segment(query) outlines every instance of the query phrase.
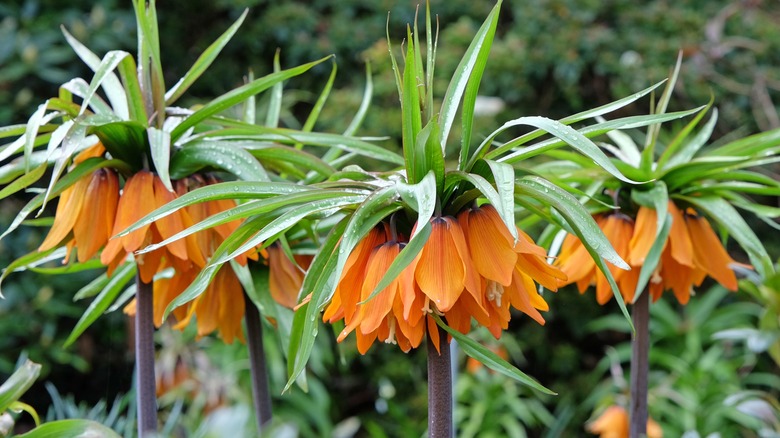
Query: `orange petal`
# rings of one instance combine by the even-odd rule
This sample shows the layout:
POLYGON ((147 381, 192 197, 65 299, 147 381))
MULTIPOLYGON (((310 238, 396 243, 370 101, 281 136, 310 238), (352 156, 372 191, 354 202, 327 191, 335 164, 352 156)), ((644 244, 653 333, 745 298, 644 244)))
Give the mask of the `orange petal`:
POLYGON ((458 216, 458 220, 464 232, 472 261, 476 269, 483 277, 506 286, 511 283, 512 273, 518 254, 514 251, 514 242, 505 225, 494 208, 488 204, 479 208, 470 209, 463 212, 458 216))
POLYGON ((431 341, 439 354, 441 354, 440 346, 440 342, 439 329, 437 324, 435 320, 431 316, 427 316, 426 321, 427 319, 427 333, 431 341))
POLYGON ((271 294, 275 301, 284 306, 292 309, 298 302, 298 297, 304 277, 304 273, 290 260, 279 245, 273 245, 267 248, 269 255, 269 286, 271 294))
MULTIPOLYGON (((146 171, 142 171, 129 178, 125 184, 124 189, 118 204, 117 213, 112 232, 114 236, 136 222, 151 211, 154 207, 153 175, 146 171)), ((140 248, 145 238, 151 224, 149 224, 124 236, 119 239, 125 251, 132 252, 140 248)))
MULTIPOLYGON (((628 251, 629 250, 627 261, 631 266, 642 266, 652 245, 656 239, 657 223, 657 214, 655 209, 642 206, 639 209, 635 223, 633 233, 630 239, 628 251)), ((614 247, 615 242, 612 242, 614 247)))
POLYGON ((668 206, 668 210, 671 215, 673 220, 669 236, 668 244, 671 246, 671 254, 678 263, 691 267, 695 266, 693 261, 694 255, 693 246, 684 217, 681 211, 670 201, 668 206))
POLYGON ((48 234, 39 248, 39 251, 45 251, 58 246, 73 228, 81 211, 86 192, 90 182, 90 178, 85 177, 80 179, 72 186, 62 192, 55 214, 54 222, 48 234))
MULTIPOLYGON (((399 279, 397 277, 391 284, 361 306, 359 313, 360 329, 364 335, 377 329, 382 321, 391 310, 398 288, 399 279)), ((362 286, 361 295, 362 300, 368 299, 387 271, 389 267, 400 251, 398 243, 394 242, 388 242, 375 249, 368 261, 365 279, 362 286)))
POLYGON ((737 280, 735 274, 729 265, 734 262, 729 255, 706 219, 700 216, 686 216, 686 222, 693 246, 694 252, 694 261, 696 266, 705 271, 727 289, 734 291, 737 290, 737 280))
POLYGON ((78 154, 74 157, 73 162, 75 164, 79 164, 85 161, 90 158, 97 157, 101 157, 105 152, 105 148, 100 141, 92 146, 88 147, 84 149, 78 154))
POLYGON ((464 289, 464 284, 466 273, 463 262, 460 257, 452 235, 457 224, 449 218, 432 218, 432 231, 428 240, 422 249, 415 273, 415 278, 420 288, 436 305, 440 311, 445 312, 451 308, 464 289))
POLYGON ((73 232, 77 243, 79 261, 83 262, 91 258, 108 240, 111 236, 111 232, 116 214, 119 192, 119 184, 117 175, 114 171, 106 169, 99 169, 93 173, 91 180, 88 186, 84 205, 74 226, 73 232))
MULTIPOLYGON (((173 213, 157 220, 154 223, 163 241, 184 230, 183 219, 179 210, 173 213)), ((176 199, 176 195, 168 190, 160 178, 155 176, 153 179, 154 199, 154 209, 158 208, 176 199)), ((167 250, 174 256, 180 259, 184 260, 188 259, 186 242, 182 239, 166 244, 167 250)))

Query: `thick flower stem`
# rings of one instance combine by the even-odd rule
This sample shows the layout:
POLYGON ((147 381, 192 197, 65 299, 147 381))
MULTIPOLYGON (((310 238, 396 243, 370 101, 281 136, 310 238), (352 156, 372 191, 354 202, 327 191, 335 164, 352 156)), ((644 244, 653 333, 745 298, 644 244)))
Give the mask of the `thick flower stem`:
POLYGON ((151 283, 145 283, 140 279, 140 274, 136 274, 136 310, 135 333, 135 346, 137 377, 137 389, 136 387, 138 420, 138 433, 140 438, 156 434, 157 430, 157 410, 155 372, 154 327, 153 318, 153 291, 151 283))
POLYGON ((250 358, 251 373, 253 396, 256 417, 258 424, 258 431, 262 430, 263 426, 270 422, 272 415, 271 401, 266 363, 264 352, 263 339, 263 330, 259 312, 253 301, 244 292, 245 308, 245 317, 247 328, 247 341, 250 358))
POLYGON ((440 343, 440 351, 438 351, 433 343, 429 334, 427 338, 428 370, 428 410, 429 438, 451 438, 453 434, 452 399, 452 379, 450 346, 447 340, 447 333, 438 326, 440 343))
POLYGON ((630 415, 630 438, 638 438, 646 436, 646 431, 648 415, 647 403, 648 389, 649 357, 649 314, 650 294, 646 289, 643 294, 637 299, 633 306, 632 318, 636 333, 632 343, 630 395, 631 399, 630 404, 631 408, 630 415))

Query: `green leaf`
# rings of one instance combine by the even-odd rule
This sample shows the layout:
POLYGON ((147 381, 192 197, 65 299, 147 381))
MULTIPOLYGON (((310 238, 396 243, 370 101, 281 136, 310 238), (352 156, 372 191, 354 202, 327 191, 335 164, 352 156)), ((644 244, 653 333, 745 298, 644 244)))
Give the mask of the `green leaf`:
POLYGON ((489 16, 485 23, 489 20, 489 26, 482 42, 475 47, 476 53, 473 53, 474 59, 473 68, 469 76, 463 99, 463 105, 461 119, 462 136, 461 137, 461 147, 459 157, 459 169, 464 170, 469 158, 473 127, 476 101, 482 77, 487 64, 489 52, 491 48, 497 25, 500 6, 501 2, 499 2, 491 13, 496 15, 491 21, 489 16))
POLYGON ((238 178, 248 181, 270 182, 270 178, 263 167, 252 154, 243 149, 225 142, 213 141, 205 141, 186 145, 175 154, 171 161, 171 178, 178 179, 186 177, 208 166, 220 169, 233 174, 238 178))
POLYGON ((759 156, 767 152, 768 149, 777 147, 780 143, 780 128, 756 134, 736 140, 707 152, 708 156, 712 155, 727 156, 759 156))
POLYGON ((257 94, 284 80, 300 75, 316 65, 330 58, 329 56, 316 61, 312 62, 293 68, 270 74, 246 84, 218 97, 202 107, 186 118, 171 132, 171 139, 176 140, 189 129, 193 127, 202 121, 227 109, 243 101, 250 96, 257 94))
POLYGON ((775 273, 772 260, 767 253, 760 240, 738 212, 725 199, 712 197, 688 197, 678 196, 678 198, 688 202, 704 212, 728 232, 740 245, 747 253, 756 270, 764 279, 775 273))
MULTIPOLYGON (((98 169, 106 167, 124 168, 125 164, 118 160, 105 160, 101 158, 91 158, 81 163, 72 169, 55 184, 50 194, 53 197, 58 196, 64 190, 72 185, 79 179, 98 169)), ((27 203, 20 211, 6 230, 0 235, 0 239, 5 237, 18 227, 31 212, 38 208, 43 204, 44 194, 40 193, 27 203)))
POLYGON ((202 221, 187 228, 160 242, 148 246, 136 252, 136 254, 143 254, 160 248, 194 233, 245 217, 274 213, 296 205, 310 203, 316 201, 331 200, 345 197, 345 192, 338 190, 312 190, 283 196, 278 196, 269 200, 254 201, 248 202, 210 216, 202 221))
MULTIPOLYGON (((12 262, 4 269, 0 275, 0 284, 9 275, 13 272, 25 270, 31 266, 44 263, 53 259, 65 257, 65 248, 53 248, 48 250, 40 252, 36 250, 22 256, 12 262)), ((0 298, 4 298, 2 293, 0 290, 0 298)))
MULTIPOLYGON (((283 95, 283 82, 280 81, 271 87, 271 93, 266 118, 265 126, 270 127, 278 127, 281 110, 282 99, 283 95)), ((280 50, 278 47, 274 55, 273 67, 273 72, 276 73, 281 71, 280 62, 280 50)))
POLYGON ((565 218, 575 235, 579 238, 597 266, 605 276, 612 289, 615 298, 626 320, 634 331, 631 319, 613 276, 605 263, 605 260, 619 268, 629 270, 630 266, 619 256, 587 210, 574 197, 555 185, 541 178, 533 176, 528 176, 518 180, 516 187, 516 197, 526 195, 554 208, 565 218))
POLYGON ((310 301, 299 308, 294 314, 290 337, 287 368, 289 378, 283 390, 285 393, 304 371, 312 350, 319 326, 318 317, 322 306, 330 299, 335 288, 335 281, 340 277, 335 275, 337 258, 335 249, 340 243, 351 217, 345 217, 331 231, 315 256, 304 278, 301 289, 301 296, 311 295, 310 301))
POLYGON ((86 127, 80 124, 73 124, 63 140, 63 145, 60 151, 60 156, 55 162, 51 177, 44 196, 42 210, 50 198, 51 192, 55 184, 64 170, 74 152, 79 149, 85 146, 86 132, 86 127))
POLYGON ((5 198, 23 189, 28 187, 38 181, 43 175, 48 167, 46 162, 35 168, 31 171, 22 175, 22 176, 0 190, 0 200, 5 198))
POLYGON ((638 204, 655 210, 657 215, 656 236, 660 232, 666 220, 669 196, 667 187, 663 181, 656 181, 650 190, 641 190, 635 189, 631 191, 631 200, 638 204))
POLYGON ((418 224, 423 223, 428 223, 435 212, 436 204, 436 180, 431 170, 418 184, 407 184, 401 181, 396 182, 396 189, 404 202, 414 209, 418 214, 418 224))
POLYGON ((656 168, 662 170, 668 167, 672 167, 690 161, 696 154, 706 143, 710 138, 717 122, 718 116, 718 111, 715 107, 709 120, 695 136, 687 142, 683 142, 687 135, 700 120, 705 113, 708 107, 704 109, 675 137, 675 141, 669 145, 667 147, 657 162, 656 168))
MULTIPOLYGON (((29 171, 30 165, 29 158, 33 151, 34 142, 38 133, 39 127, 45 122, 44 118, 49 101, 48 100, 38 107, 38 108, 28 120, 24 136, 19 139, 24 139, 23 148, 24 146, 25 167, 25 171, 29 171)), ((15 142, 7 150, 11 151, 11 154, 15 153, 15 142)), ((4 155, 2 159, 6 158, 4 155)))
POLYGON ((275 183, 263 182, 236 181, 213 184, 196 189, 181 196, 148 214, 132 225, 118 234, 118 236, 124 236, 133 231, 171 214, 176 211, 189 205, 213 200, 228 199, 238 200, 243 199, 260 199, 280 195, 287 195, 312 190, 314 188, 288 183, 273 182, 275 183))
POLYGON ((32 385, 38 377, 42 366, 27 359, 0 387, 0 413, 6 411, 11 404, 19 399, 32 385))
POLYGON ((326 178, 331 176, 336 170, 335 168, 316 156, 300 150, 282 146, 267 146, 252 146, 245 148, 251 154, 262 162, 269 161, 271 164, 279 162, 285 162, 306 170, 312 171, 326 178))
POLYGON ((148 144, 148 139, 145 126, 139 123, 132 121, 125 122, 116 122, 99 125, 91 128, 88 133, 97 135, 108 152, 115 158, 123 161, 134 169, 139 169, 143 168, 143 158, 146 152, 148 144))
MULTIPOLYGON (((605 170, 618 179, 627 183, 636 184, 637 182, 625 177, 615 166, 605 154, 590 140, 585 135, 562 123, 548 118, 537 116, 530 116, 516 119, 506 123, 487 139, 491 141, 497 135, 510 127, 523 125, 536 127, 556 137, 585 155, 594 161, 605 170)), ((526 151, 533 148, 537 145, 526 148, 526 151)), ((509 159, 500 161, 509 163, 509 159)))
POLYGON ((304 205, 292 208, 282 214, 273 220, 237 248, 228 254, 222 257, 214 257, 210 263, 213 264, 221 264, 242 254, 261 244, 276 235, 285 232, 305 218, 312 215, 357 204, 366 198, 362 195, 347 194, 330 199, 322 199, 310 202, 304 205))
MULTIPOLYGON (((121 119, 128 119, 128 105, 125 92, 119 80, 113 72, 108 71, 101 83, 115 114, 121 119)), ((93 72, 97 72, 101 64, 100 58, 92 52, 69 33, 64 26, 60 27, 68 43, 73 49, 79 57, 93 72)))
POLYGON ((74 302, 79 300, 97 295, 101 291, 103 290, 108 283, 109 278, 106 272, 105 272, 94 279, 89 283, 80 289, 74 294, 73 299, 74 302))
POLYGON ((242 124, 240 128, 231 128, 204 134, 202 137, 217 140, 236 140, 261 142, 266 144, 270 142, 292 145, 298 143, 312 146, 333 147, 390 163, 404 165, 404 159, 396 153, 358 138, 326 133, 308 132, 279 128, 270 128, 254 125, 242 124))
POLYGON ((498 1, 475 35, 453 74, 443 100, 439 116, 439 124, 441 128, 441 148, 444 153, 451 128, 456 117, 460 102, 473 75, 477 84, 472 84, 471 88, 477 87, 484 65, 477 68, 477 64, 486 62, 487 52, 489 50, 498 20, 501 1, 498 1), (483 52, 483 46, 487 47, 483 52))
POLYGON ((401 99, 402 121, 402 140, 407 179, 412 184, 419 182, 429 170, 423 168, 423 163, 419 158, 422 151, 418 152, 419 145, 417 141, 422 125, 418 79, 422 80, 424 72, 417 70, 415 45, 412 40, 410 32, 407 25, 408 43, 406 58, 406 63, 404 67, 401 99))
MULTIPOLYGON (((95 74, 89 85, 89 89, 86 96, 84 97, 79 115, 83 115, 97 90, 107 78, 111 77, 116 78, 113 72, 124 58, 131 56, 127 52, 119 50, 108 51, 95 70, 95 74)), ((121 119, 127 118, 127 103, 125 97, 123 104, 124 108, 121 109, 113 108, 118 114, 122 114, 121 119)))
MULTIPOLYGON (((558 394, 545 387, 534 379, 510 364, 490 350, 467 336, 451 328, 441 320, 439 316, 434 314, 437 324, 456 340, 465 353, 477 360, 489 368, 495 371, 513 379, 542 393, 553 395, 558 394)), ((448 342, 445 338, 442 342, 448 342)))
POLYGON ((92 259, 82 263, 72 262, 64 266, 52 267, 42 267, 32 266, 28 268, 31 271, 45 275, 60 275, 80 272, 88 270, 100 269, 106 267, 100 261, 99 259, 92 259))
POLYGON ((158 176, 165 186, 170 192, 174 191, 171 181, 170 172, 171 148, 171 142, 170 133, 164 130, 153 127, 148 127, 147 133, 150 149, 153 164, 158 176))
POLYGON ((202 53, 183 77, 170 89, 165 94, 166 105, 171 105, 182 95, 186 92, 193 83, 207 70, 234 35, 243 22, 248 13, 248 9, 245 9, 238 19, 218 38, 202 53))
MULTIPOLYGON (((331 73, 324 87, 307 118, 301 130, 305 132, 311 132, 328 98, 336 77, 337 69, 337 64, 333 61, 331 73)), ((298 150, 302 149, 303 144, 299 143, 293 147, 298 150)))
POLYGON ((516 241, 518 238, 517 229, 515 225, 514 210, 514 199, 515 177, 514 169, 510 164, 500 163, 490 160, 484 160, 491 169, 496 185, 496 190, 501 201, 501 206, 504 211, 499 211, 501 217, 506 219, 504 220, 508 227, 508 230, 516 241))
MULTIPOLYGON (((125 85, 125 94, 127 101, 129 116, 129 120, 137 123, 144 127, 148 127, 148 117, 146 113, 146 109, 143 95, 138 78, 136 62, 132 57, 125 57, 118 67, 118 70, 125 85)), ((104 83, 109 83, 108 78, 104 83)), ((118 116, 122 112, 117 112, 118 116)))
POLYGON ((36 410, 31 406, 25 403, 18 401, 14 401, 16 402, 12 402, 8 409, 12 411, 19 412, 23 411, 27 413, 32 417, 34 421, 36 426, 40 426, 40 419, 36 410))
MULTIPOLYGON (((682 118, 700 111, 704 106, 690 110, 657 115, 631 116, 599 123, 578 129, 578 132, 588 138, 593 138, 613 130, 628 130, 682 118)), ((483 155, 487 158, 494 159, 511 164, 540 154, 567 144, 564 140, 557 138, 550 139, 532 145, 500 158, 496 158, 507 152, 545 134, 544 130, 536 130, 504 144, 492 151, 483 155)), ((486 149, 493 140, 492 135, 480 145, 480 150, 486 149)))
POLYGON ((37 427, 31 431, 17 436, 19 438, 60 438, 64 437, 73 438, 120 438, 122 437, 111 429, 95 421, 78 419, 68 419, 49 422, 37 427))
POLYGON ((110 307, 124 287, 136 274, 136 267, 135 263, 125 263, 115 271, 106 285, 93 301, 89 305, 64 343, 65 348, 69 346, 76 341, 79 336, 110 307))
MULTIPOLYGON (((651 171, 655 155, 654 151, 658 135, 662 124, 658 123, 650 126, 647 132, 645 148, 642 153, 642 159, 640 165, 641 170, 651 171)), ((682 52, 680 52, 675 66, 663 91, 660 99, 653 113, 660 115, 665 113, 678 78, 682 60, 682 52)))

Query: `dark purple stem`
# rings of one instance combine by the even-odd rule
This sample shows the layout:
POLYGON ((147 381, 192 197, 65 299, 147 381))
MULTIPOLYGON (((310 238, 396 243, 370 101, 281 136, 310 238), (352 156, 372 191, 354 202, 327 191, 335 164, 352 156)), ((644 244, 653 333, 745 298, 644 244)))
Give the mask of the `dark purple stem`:
POLYGON ((135 346, 137 377, 137 386, 136 390, 138 414, 138 433, 141 438, 157 433, 157 410, 155 372, 154 328, 153 317, 153 293, 152 284, 143 282, 138 274, 136 274, 136 310, 135 333, 135 346))
POLYGON ((272 415, 272 409, 271 400, 263 342, 263 330, 259 312, 255 305, 245 292, 244 296, 245 304, 245 317, 247 328, 247 341, 250 358, 253 397, 255 408, 255 412, 258 424, 258 431, 262 430, 262 427, 271 421, 272 415))
POLYGON ((649 291, 645 290, 643 294, 637 299, 633 306, 632 318, 636 333, 632 343, 630 397, 630 429, 629 434, 630 438, 638 438, 646 436, 646 431, 648 415, 647 402, 648 390, 649 356, 649 306, 650 302, 649 291))
POLYGON ((453 438, 452 395, 452 379, 450 345, 447 340, 447 333, 438 326, 440 343, 440 351, 438 351, 431 340, 430 333, 427 337, 428 369, 428 410, 429 438, 453 438))

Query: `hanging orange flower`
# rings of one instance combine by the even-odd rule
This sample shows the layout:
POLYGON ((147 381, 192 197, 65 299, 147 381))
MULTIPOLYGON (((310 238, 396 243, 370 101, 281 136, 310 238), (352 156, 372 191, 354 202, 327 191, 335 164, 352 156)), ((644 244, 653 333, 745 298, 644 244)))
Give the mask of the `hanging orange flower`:
POLYGON ((348 258, 330 305, 326 308, 323 319, 332 323, 343 318, 346 327, 337 340, 342 341, 352 331, 357 332, 358 350, 364 354, 376 339, 397 344, 405 351, 418 346, 427 329, 438 349, 436 324, 431 314, 436 313, 443 316, 449 326, 465 334, 470 331, 472 318, 498 338, 510 319, 510 306, 518 309, 543 324, 544 320, 538 310, 547 310, 547 304, 537 292, 536 282, 556 291, 558 281, 567 278, 560 270, 546 263, 546 251, 533 243, 529 236, 518 230, 518 241, 514 240, 494 208, 488 205, 463 211, 456 219, 450 216, 436 217, 431 220, 431 233, 417 258, 411 262, 393 282, 375 295, 371 295, 405 244, 398 239, 387 225, 373 229, 355 248, 348 258))
POLYGON ((294 254, 294 262, 290 260, 279 245, 275 244, 267 248, 269 268, 269 288, 273 299, 281 305, 291 309, 297 305, 298 301, 298 297, 306 270, 314 256, 294 254))
MULTIPOLYGON (((695 286, 699 286, 708 275, 730 291, 737 291, 737 279, 730 266, 736 263, 729 255, 707 220, 689 207, 684 213, 671 200, 668 205, 668 211, 672 218, 671 228, 663 249, 661 258, 648 286, 654 301, 665 291, 670 289, 681 304, 687 304, 695 286)), ((632 271, 624 271, 610 266, 610 271, 613 275, 626 302, 632 303, 641 268, 656 236, 657 218, 655 209, 640 206, 635 221, 621 213, 597 214, 594 218, 619 255, 631 265, 632 271)), ((588 286, 596 284, 597 289, 597 301, 601 304, 608 302, 612 294, 604 276, 597 268, 578 238, 569 234, 565 239, 556 263, 569 277, 561 285, 576 283, 582 294, 588 286)))
MULTIPOLYGON (((626 410, 620 406, 614 405, 609 407, 595 420, 586 426, 587 431, 602 438, 629 438, 629 416, 626 410)), ((646 434, 647 438, 663 438, 663 432, 661 428, 653 419, 648 418, 646 429, 646 434)))

